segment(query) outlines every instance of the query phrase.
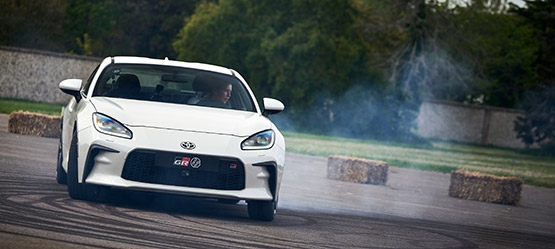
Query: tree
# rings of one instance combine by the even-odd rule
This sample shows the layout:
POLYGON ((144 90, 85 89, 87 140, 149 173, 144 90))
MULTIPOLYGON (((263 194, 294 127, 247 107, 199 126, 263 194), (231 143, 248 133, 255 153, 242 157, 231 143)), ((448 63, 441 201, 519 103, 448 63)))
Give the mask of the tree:
POLYGON ((115 22, 117 14, 117 6, 108 6, 108 1, 80 0, 69 0, 66 12, 66 19, 64 25, 65 31, 68 38, 66 41, 67 50, 74 53, 92 56, 101 56, 106 55, 106 49, 104 45, 104 37, 115 32, 115 22))
POLYGON ((514 123, 515 130, 517 133, 517 138, 521 139, 527 146, 534 144, 539 144, 542 148, 541 153, 545 155, 555 156, 555 85, 550 86, 541 86, 529 91, 523 104, 525 115, 517 118, 514 123))
POLYGON ((66 32, 70 37, 68 44, 69 49, 75 53, 98 56, 119 55, 132 55, 162 58, 167 56, 172 58, 176 56, 171 45, 180 28, 185 17, 191 15, 198 1, 181 1, 177 0, 159 1, 150 0, 128 1, 105 0, 101 1, 89 0, 68 0, 67 17, 65 25, 66 32))
POLYGON ((522 94, 534 81, 534 73, 530 65, 538 44, 530 28, 518 26, 519 18, 506 13, 505 1, 436 1, 409 0, 396 2, 402 6, 395 8, 405 20, 407 39, 405 45, 394 57, 392 79, 410 100, 417 103, 422 99, 432 98, 462 102, 472 102, 510 108, 515 107, 520 100, 522 94))
POLYGON ((502 10, 494 11, 472 6, 470 7, 460 7, 456 8, 450 18, 453 28, 446 30, 443 35, 448 45, 447 51, 458 61, 469 69, 471 82, 467 96, 456 100, 480 104, 484 104, 509 108, 515 108, 522 101, 523 93, 538 81, 532 65, 535 54, 539 47, 539 42, 534 36, 532 27, 519 25, 521 18, 512 14, 508 14, 502 10))
POLYGON ((526 8, 513 7, 512 11, 525 19, 524 25, 530 25, 534 28, 537 39, 541 42, 540 48, 537 52, 533 66, 538 76, 538 84, 529 90, 527 94, 528 98, 523 102, 522 106, 525 111, 525 115, 516 120, 514 128, 521 140, 528 145, 536 143, 541 145, 543 153, 555 156, 555 0, 543 0, 539 1, 526 1, 526 8))
POLYGON ((541 42, 541 46, 537 53, 537 57, 534 63, 534 66, 543 84, 555 84, 555 0, 539 0, 535 1, 525 0, 526 6, 521 8, 513 5, 512 11, 525 19, 525 25, 529 25, 534 26, 536 37, 541 42))
POLYGON ((67 5, 65 0, 34 1, 30 0, 23 1, 17 0, 2 0, 0 3, 0 44, 3 45, 39 49, 62 52, 64 51, 63 40, 64 35, 63 28, 63 21, 65 17, 65 10, 67 5))
POLYGON ((188 1, 172 0, 159 1, 153 0, 122 1, 110 0, 49 0, 45 1, 17 0, 2 0, 0 4, 0 45, 12 46, 88 55, 101 57, 111 55, 136 55, 162 58, 167 56, 175 59, 176 55, 173 51, 172 42, 181 27, 185 18, 193 13, 195 5, 201 0, 188 1))

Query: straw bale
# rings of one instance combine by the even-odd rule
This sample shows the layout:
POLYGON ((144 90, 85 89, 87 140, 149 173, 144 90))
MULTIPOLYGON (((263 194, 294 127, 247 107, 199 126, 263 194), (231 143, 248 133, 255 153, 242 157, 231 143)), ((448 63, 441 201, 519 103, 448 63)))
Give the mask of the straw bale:
POLYGON ((9 115, 8 124, 8 132, 26 135, 38 136, 56 138, 60 136, 60 121, 62 119, 58 116, 54 116, 36 113, 27 112, 23 112, 13 112, 9 115))
POLYGON ((388 164, 386 162, 343 156, 330 156, 328 159, 327 178, 349 182, 380 185, 385 185, 387 181, 388 164))
POLYGON ((464 199, 511 205, 518 205, 520 200, 523 183, 521 179, 509 177, 502 177, 463 170, 459 170, 451 173, 451 181, 449 189, 449 196, 464 199))

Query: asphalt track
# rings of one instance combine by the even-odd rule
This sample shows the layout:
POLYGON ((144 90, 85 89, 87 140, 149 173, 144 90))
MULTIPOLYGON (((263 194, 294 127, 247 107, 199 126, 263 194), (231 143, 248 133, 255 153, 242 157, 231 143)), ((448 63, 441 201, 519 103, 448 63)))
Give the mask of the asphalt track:
POLYGON ((450 175, 391 167, 387 186, 364 185, 330 180, 325 177, 327 158, 289 153, 281 191, 278 214, 274 222, 251 221, 248 217, 245 204, 231 205, 209 200, 192 199, 178 196, 152 196, 118 191, 105 203, 79 201, 70 199, 65 186, 55 183, 55 171, 57 139, 44 138, 6 133, 7 115, 0 115, 0 248, 555 248, 555 190, 528 186, 524 187, 521 206, 510 206, 457 199, 447 196, 450 175))

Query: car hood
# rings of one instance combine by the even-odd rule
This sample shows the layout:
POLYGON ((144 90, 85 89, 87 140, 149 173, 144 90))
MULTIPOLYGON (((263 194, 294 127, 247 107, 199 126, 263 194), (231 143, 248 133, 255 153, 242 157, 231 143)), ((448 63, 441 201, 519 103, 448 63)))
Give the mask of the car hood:
POLYGON ((272 128, 272 123, 265 117, 258 113, 253 112, 223 109, 185 105, 123 99, 101 97, 97 97, 90 100, 97 112, 111 117, 123 124, 130 127, 147 127, 159 129, 170 129, 199 132, 237 136, 244 137, 252 135, 257 132, 272 128))

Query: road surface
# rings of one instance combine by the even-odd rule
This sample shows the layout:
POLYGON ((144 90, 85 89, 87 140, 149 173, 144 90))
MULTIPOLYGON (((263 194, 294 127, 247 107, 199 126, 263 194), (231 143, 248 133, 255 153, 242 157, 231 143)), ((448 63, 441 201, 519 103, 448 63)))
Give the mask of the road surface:
POLYGON ((555 190, 525 186, 520 207, 457 199, 448 196, 449 175, 394 167, 390 167, 388 183, 384 186, 366 185, 326 179, 327 158, 288 153, 277 216, 273 222, 261 222, 248 219, 246 204, 241 202, 237 205, 222 204, 215 201, 194 199, 176 196, 150 196, 119 191, 104 204, 69 199, 65 185, 56 184, 55 173, 57 139, 19 135, 6 132, 7 115, 0 115, 0 248, 303 248, 555 248, 555 190))

